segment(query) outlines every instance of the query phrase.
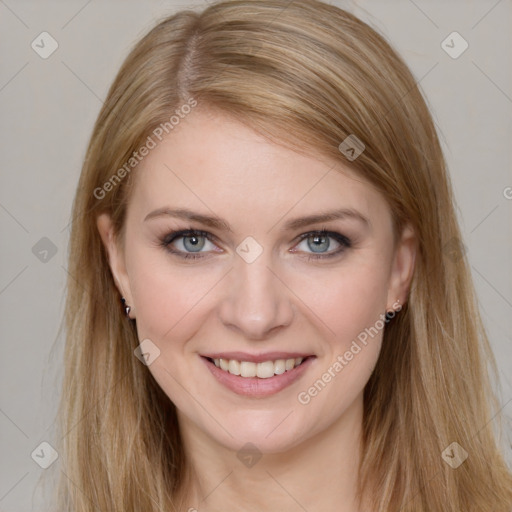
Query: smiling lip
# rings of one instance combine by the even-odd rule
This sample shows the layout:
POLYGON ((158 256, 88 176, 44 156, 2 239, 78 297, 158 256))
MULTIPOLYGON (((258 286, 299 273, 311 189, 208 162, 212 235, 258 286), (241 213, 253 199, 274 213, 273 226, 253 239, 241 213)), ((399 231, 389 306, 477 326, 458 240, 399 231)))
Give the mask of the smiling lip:
POLYGON ((315 356, 309 356, 302 354, 275 352, 257 355, 251 355, 238 352, 228 352, 230 353, 214 354, 200 357, 207 367, 218 381, 234 393, 248 397, 261 398, 275 394, 287 387, 301 377, 314 360, 315 356), (243 377, 232 374, 217 367, 209 358, 235 359, 241 361, 261 362, 280 359, 287 359, 297 357, 304 357, 304 361, 298 366, 282 374, 265 379, 256 377, 243 377))
POLYGON ((305 359, 313 354, 309 354, 294 352, 270 352, 259 354, 252 354, 241 352, 224 352, 222 353, 218 353, 200 354, 204 357, 214 359, 219 359, 243 361, 258 363, 268 361, 275 361, 281 359, 301 358, 305 359))

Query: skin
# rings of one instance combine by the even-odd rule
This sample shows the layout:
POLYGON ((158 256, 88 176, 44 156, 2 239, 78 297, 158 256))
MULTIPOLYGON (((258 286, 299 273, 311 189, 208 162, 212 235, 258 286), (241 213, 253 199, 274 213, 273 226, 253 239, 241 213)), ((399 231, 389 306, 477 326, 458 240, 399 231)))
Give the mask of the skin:
MULTIPOLYGON (((375 325, 381 314, 405 302, 412 277, 416 249, 413 232, 408 225, 394 243, 390 210, 381 193, 341 164, 319 155, 302 155, 269 141, 225 114, 194 110, 138 166, 135 186, 128 206, 124 241, 115 238, 110 219, 105 213, 98 218, 98 228, 107 250, 115 282, 132 309, 140 341, 150 339, 161 353, 147 368, 176 406, 184 445, 195 478, 185 492, 185 509, 222 511, 228 502, 243 510, 321 511, 354 512, 360 510, 355 497, 362 419, 363 391, 379 356, 383 329, 306 404, 299 403, 297 394, 308 390, 365 329, 375 325), (296 382, 269 398, 244 398, 219 384, 198 355, 214 351, 268 352, 277 351, 302 352, 316 356, 307 370, 296 382), (191 228, 207 231, 215 237, 214 242, 200 237, 202 259, 186 260, 170 253, 159 243, 170 231, 191 228), (308 260, 308 256, 317 254, 313 239, 298 240, 299 235, 324 228, 347 236, 353 245, 330 259, 308 260), (231 225, 232 232, 165 215, 144 220, 151 211, 161 208, 183 207, 207 215, 219 216, 231 225), (339 208, 352 208, 368 219, 368 225, 349 216, 288 231, 282 229, 287 220, 339 208), (264 252, 249 264, 235 250, 247 236, 253 236, 264 252), (263 457, 251 468, 242 464, 236 454, 248 441, 255 445, 263 457)), ((174 250, 191 253, 191 245, 182 238, 171 243, 174 250)), ((329 237, 330 246, 322 245, 320 253, 334 253, 342 244, 329 237)))

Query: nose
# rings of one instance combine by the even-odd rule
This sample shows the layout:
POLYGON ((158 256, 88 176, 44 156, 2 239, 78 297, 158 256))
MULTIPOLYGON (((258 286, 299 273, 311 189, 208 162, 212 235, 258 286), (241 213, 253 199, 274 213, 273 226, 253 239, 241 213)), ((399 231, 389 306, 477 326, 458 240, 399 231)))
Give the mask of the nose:
POLYGON ((219 316, 224 325, 239 332, 245 339, 259 340, 268 338, 271 332, 287 326, 291 323, 294 313, 294 308, 291 300, 292 294, 273 267, 269 257, 264 251, 254 262, 248 263, 238 256, 235 261, 234 268, 227 274, 226 292, 219 308, 219 316))

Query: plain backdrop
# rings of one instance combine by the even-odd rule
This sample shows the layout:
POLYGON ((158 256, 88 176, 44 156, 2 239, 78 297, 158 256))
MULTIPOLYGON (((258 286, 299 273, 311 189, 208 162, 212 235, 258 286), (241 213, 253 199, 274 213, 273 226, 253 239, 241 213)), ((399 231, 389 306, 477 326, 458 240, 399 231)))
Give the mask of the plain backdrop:
MULTIPOLYGON (((111 82, 130 48, 157 20, 180 9, 205 7, 208 2, 82 0, 64 1, 32 1, 0 0, 0 64, 1 151, 0 220, 1 237, 0 276, 0 311, 2 354, 0 361, 0 510, 6 512, 43 511, 43 501, 37 479, 45 472, 51 479, 58 474, 58 462, 44 471, 31 456, 43 441, 51 444, 62 375, 63 338, 57 335, 62 316, 71 205, 91 130, 111 82), (31 45, 46 31, 58 44, 57 50, 44 60, 31 45)), ((385 35, 405 59, 420 84, 433 113, 445 151, 456 196, 459 218, 483 316, 498 362, 501 380, 500 407, 512 418, 512 181, 511 162, 512 78, 511 74, 512 24, 512 4, 509 0, 475 1, 371 0, 355 2, 331 1, 357 15, 385 35), (465 45, 469 46, 458 58, 453 58, 465 45)), ((509 422, 504 448, 511 462, 512 428, 509 422)))

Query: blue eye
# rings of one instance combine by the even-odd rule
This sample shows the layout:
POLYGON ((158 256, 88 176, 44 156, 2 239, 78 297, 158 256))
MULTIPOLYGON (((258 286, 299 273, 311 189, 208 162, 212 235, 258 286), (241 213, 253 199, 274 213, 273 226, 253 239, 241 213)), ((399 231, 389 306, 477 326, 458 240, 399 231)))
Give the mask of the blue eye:
POLYGON ((183 230, 170 233, 162 240, 161 244, 170 252, 186 259, 195 259, 202 258, 201 251, 205 246, 207 240, 211 243, 211 235, 206 232, 198 230, 189 229, 187 230, 183 230), (181 241, 181 245, 183 246, 184 250, 171 249, 171 244, 176 241, 181 241))
POLYGON ((351 247, 351 241, 345 236, 338 233, 325 230, 321 230, 304 234, 300 236, 301 240, 297 247, 301 244, 305 243, 307 248, 313 252, 309 254, 308 260, 313 259, 318 259, 334 257, 342 253, 346 249, 351 247), (328 251, 332 244, 330 241, 334 239, 338 247, 334 250, 328 251))
MULTIPOLYGON (((205 257, 203 253, 213 250, 207 247, 208 242, 215 248, 216 246, 212 243, 214 238, 210 233, 204 231, 192 229, 188 229, 169 233, 161 241, 161 245, 169 252, 185 259, 197 259, 205 257), (178 242, 183 246, 176 248, 174 244, 178 242), (201 251, 206 247, 206 251, 201 251)), ((305 252, 308 256, 308 260, 313 259, 324 259, 336 256, 351 247, 351 241, 342 234, 325 230, 307 232, 299 236, 300 240, 298 246, 304 243, 309 251, 298 251, 294 250, 293 252, 305 252), (333 244, 331 244, 333 239, 337 245, 334 250, 329 250, 333 244)))

